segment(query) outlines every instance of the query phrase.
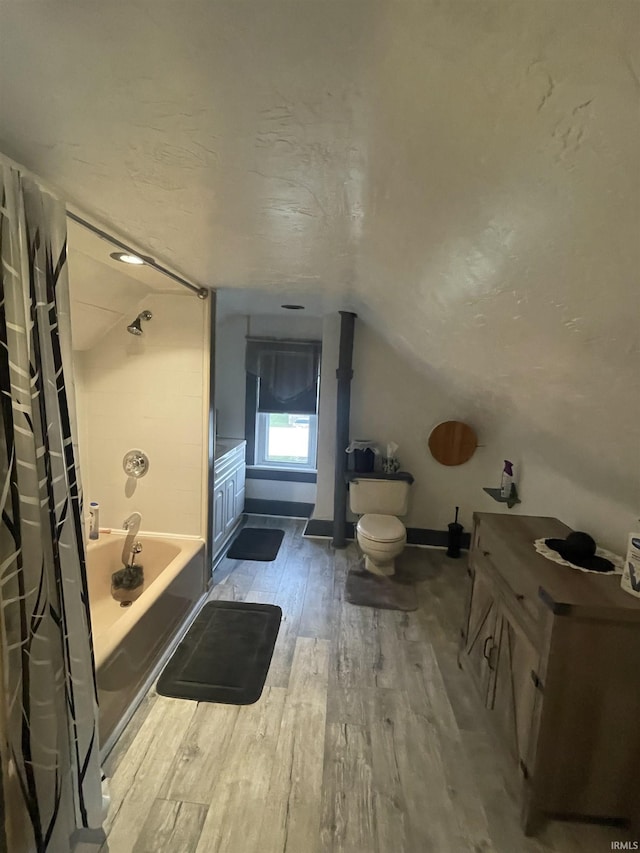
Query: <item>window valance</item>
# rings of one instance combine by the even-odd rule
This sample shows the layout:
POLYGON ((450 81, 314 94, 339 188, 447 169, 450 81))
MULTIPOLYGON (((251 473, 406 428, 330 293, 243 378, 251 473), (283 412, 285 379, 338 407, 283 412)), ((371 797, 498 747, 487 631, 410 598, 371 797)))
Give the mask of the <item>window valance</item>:
POLYGON ((258 411, 300 414, 314 414, 317 410, 318 387, 321 351, 321 343, 317 341, 282 341, 254 339, 248 338, 246 349, 246 372, 258 377, 258 411))

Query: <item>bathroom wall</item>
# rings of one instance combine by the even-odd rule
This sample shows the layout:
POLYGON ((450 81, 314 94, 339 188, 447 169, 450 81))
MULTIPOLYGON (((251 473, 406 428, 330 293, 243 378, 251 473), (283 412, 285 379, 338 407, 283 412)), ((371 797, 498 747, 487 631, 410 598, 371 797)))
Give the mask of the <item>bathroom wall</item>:
MULTIPOLYGON (((603 545, 619 552, 624 550, 627 532, 638 527, 637 509, 631 504, 615 501, 601 494, 596 483, 591 488, 567 476, 548 462, 553 457, 555 437, 549 436, 545 454, 535 446, 525 424, 516 420, 502 419, 499 411, 493 416, 417 369, 359 317, 355 329, 350 435, 355 438, 370 438, 385 446, 390 440, 397 443, 402 468, 414 474, 416 481, 412 489, 410 512, 404 521, 410 527, 443 530, 453 518, 455 505, 461 506, 460 520, 469 531, 472 525, 472 513, 477 511, 556 516, 573 528, 587 530, 603 545), (428 437, 435 424, 448 419, 460 419, 475 427, 480 445, 471 460, 462 466, 447 467, 435 462, 428 449, 428 437), (518 465, 522 503, 512 510, 494 501, 482 491, 482 486, 498 486, 504 458, 513 459, 518 465)), ((323 341, 323 368, 317 497, 314 519, 331 519, 333 515, 333 456, 335 444, 335 378, 339 333, 339 317, 325 317, 323 341)))
POLYGON ((99 502, 101 526, 120 528, 124 518, 133 511, 141 512, 143 530, 204 537, 206 524, 206 423, 207 415, 209 300, 203 302, 186 291, 182 293, 148 293, 135 310, 151 309, 154 319, 144 323, 144 334, 138 338, 127 333, 126 326, 132 317, 119 322, 88 351, 74 353, 81 438, 81 460, 85 490, 85 507, 91 499, 99 502), (137 481, 129 480, 121 467, 124 453, 134 448, 143 450, 150 458, 149 474, 137 481))
POLYGON ((247 331, 247 317, 243 315, 233 315, 217 319, 216 328, 215 355, 215 405, 217 416, 216 429, 219 436, 244 439, 245 435, 245 339, 247 331))

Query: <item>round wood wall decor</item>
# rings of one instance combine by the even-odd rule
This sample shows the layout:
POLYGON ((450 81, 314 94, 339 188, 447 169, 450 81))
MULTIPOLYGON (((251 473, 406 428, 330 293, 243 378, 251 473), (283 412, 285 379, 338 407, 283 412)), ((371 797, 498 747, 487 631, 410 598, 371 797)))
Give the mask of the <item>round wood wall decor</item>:
POLYGON ((463 464, 471 458, 477 446, 477 437, 473 429, 465 423, 457 421, 447 421, 440 424, 434 428, 429 437, 428 443, 431 454, 440 463, 447 466, 454 466, 463 464))

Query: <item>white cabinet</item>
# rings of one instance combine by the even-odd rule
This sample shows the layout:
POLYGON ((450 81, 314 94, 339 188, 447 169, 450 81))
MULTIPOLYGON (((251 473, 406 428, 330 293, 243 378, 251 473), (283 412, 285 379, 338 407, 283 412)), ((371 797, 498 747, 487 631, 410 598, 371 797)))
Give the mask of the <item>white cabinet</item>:
POLYGON ((241 519, 244 508, 245 480, 245 441, 223 439, 217 442, 217 451, 214 468, 213 521, 213 545, 214 561, 231 538, 241 519))

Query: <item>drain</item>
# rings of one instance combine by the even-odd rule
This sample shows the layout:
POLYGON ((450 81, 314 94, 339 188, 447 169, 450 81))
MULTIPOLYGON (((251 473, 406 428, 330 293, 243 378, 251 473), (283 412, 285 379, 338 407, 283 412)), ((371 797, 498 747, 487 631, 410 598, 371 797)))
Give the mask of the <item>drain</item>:
POLYGON ((120 607, 125 608, 129 607, 134 602, 130 601, 123 601, 121 602, 120 603, 120 607))

